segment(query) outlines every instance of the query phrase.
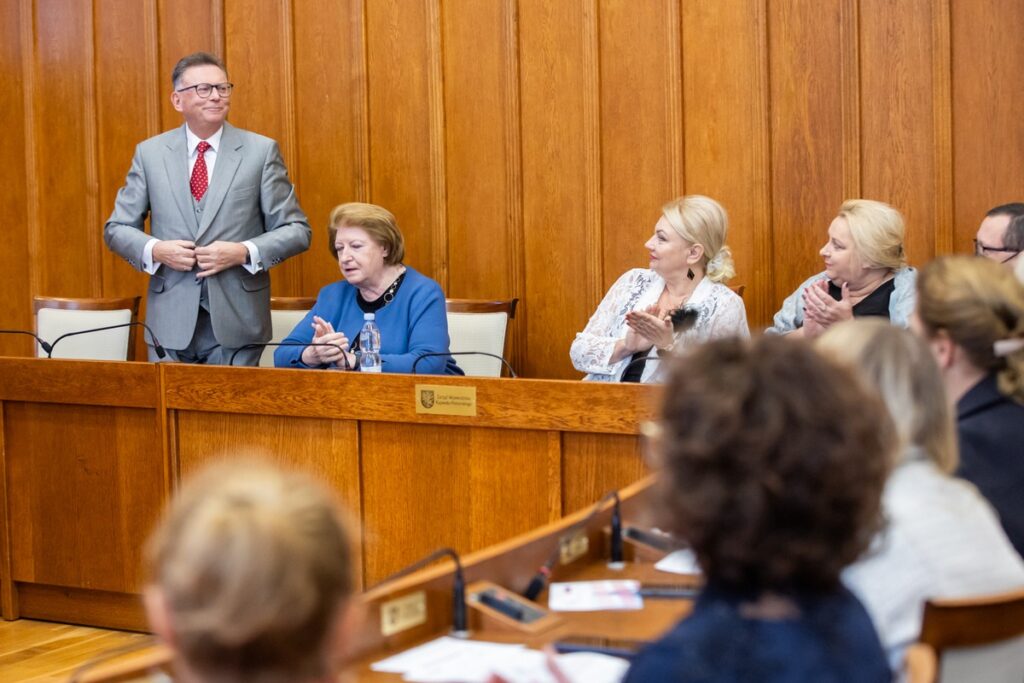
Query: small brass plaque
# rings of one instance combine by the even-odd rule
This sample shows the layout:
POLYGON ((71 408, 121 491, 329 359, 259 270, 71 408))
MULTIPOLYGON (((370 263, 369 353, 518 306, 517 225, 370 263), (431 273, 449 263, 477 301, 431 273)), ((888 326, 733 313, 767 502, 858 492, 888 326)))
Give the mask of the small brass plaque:
POLYGON ((586 554, 589 547, 589 540, 586 534, 581 531, 571 536, 561 538, 559 552, 561 565, 568 564, 586 554))
POLYGON ((416 412, 422 414, 465 416, 477 416, 476 387, 416 384, 414 397, 416 412))
POLYGON ((425 591, 419 591, 381 604, 381 635, 388 636, 425 623, 427 614, 425 591))

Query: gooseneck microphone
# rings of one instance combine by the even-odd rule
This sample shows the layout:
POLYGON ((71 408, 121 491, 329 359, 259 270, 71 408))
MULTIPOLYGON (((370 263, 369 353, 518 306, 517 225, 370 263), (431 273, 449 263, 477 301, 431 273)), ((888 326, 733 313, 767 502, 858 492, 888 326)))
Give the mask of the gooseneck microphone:
POLYGON ((459 555, 450 547, 442 547, 382 580, 367 590, 371 590, 419 570, 444 557, 448 557, 452 559, 455 565, 452 590, 452 635, 461 638, 469 637, 465 590, 465 582, 463 570, 459 555))
POLYGON ((412 365, 411 374, 416 374, 416 369, 419 363, 425 358, 438 357, 446 357, 464 355, 475 355, 491 357, 499 360, 508 371, 512 378, 518 378, 516 374, 507 360, 503 357, 492 353, 476 351, 459 351, 455 352, 436 352, 426 353, 418 357, 412 365))
POLYGON ((614 499, 614 505, 610 522, 610 541, 609 558, 608 567, 615 569, 620 569, 624 566, 623 551, 623 532, 621 518, 621 502, 619 497, 617 491, 613 491, 614 499))
POLYGON ((143 327, 150 337, 151 343, 158 358, 162 359, 166 357, 166 352, 157 339, 151 329, 146 323, 139 321, 132 322, 74 331, 63 334, 58 337, 50 344, 51 348, 48 352, 48 357, 52 357, 53 348, 63 339, 74 336, 128 327, 139 326, 143 327))
POLYGON ((608 501, 614 499, 616 503, 612 518, 612 559, 621 564, 622 560, 622 540, 621 517, 618 526, 618 559, 614 560, 615 548, 616 527, 615 522, 616 512, 619 508, 619 499, 617 490, 613 490, 603 495, 601 499, 594 505, 588 515, 581 521, 573 526, 563 535, 559 539, 548 558, 540 567, 522 594, 528 600, 535 600, 544 588, 550 576, 561 549, 561 539, 576 533, 581 529, 586 527, 603 508, 608 501))
POLYGON ((246 344, 236 349, 230 356, 228 366, 233 366, 236 356, 243 350, 255 348, 300 346, 303 347, 328 347, 335 348, 342 351, 342 359, 343 369, 347 371, 352 369, 347 357, 347 353, 339 344, 329 343, 280 342, 267 342, 263 343, 254 343, 246 344))
POLYGON ((22 330, 0 330, 0 334, 18 334, 30 336, 34 338, 45 353, 49 356, 51 352, 51 344, 45 341, 37 335, 31 332, 22 330))

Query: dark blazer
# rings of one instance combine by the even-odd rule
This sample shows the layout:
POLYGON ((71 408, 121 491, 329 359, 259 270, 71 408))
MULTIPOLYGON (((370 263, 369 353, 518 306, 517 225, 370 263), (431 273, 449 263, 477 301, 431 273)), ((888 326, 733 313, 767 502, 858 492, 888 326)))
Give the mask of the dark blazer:
MULTIPOLYGON (((308 248, 312 229, 296 200, 294 189, 275 142, 269 138, 225 124, 202 218, 197 218, 190 198, 186 135, 184 125, 138 144, 125 185, 118 193, 114 209, 105 227, 106 245, 140 271, 144 247, 151 237, 143 231, 146 217, 150 217, 152 238, 192 240, 201 246, 220 240, 235 242, 252 241, 259 251, 263 269, 252 275, 241 267, 230 268, 208 278, 209 312, 215 336, 222 346, 235 347, 268 341, 271 337, 269 268, 308 248)), ((192 338, 200 304, 200 289, 192 272, 173 271, 162 266, 150 278, 147 302, 147 321, 165 348, 184 349, 192 338)))
POLYGON ((992 374, 982 380, 965 394, 957 403, 957 413, 960 450, 960 465, 957 474, 975 484, 996 510, 1008 537, 1018 552, 1024 556, 1024 406, 998 392, 996 375, 992 374))

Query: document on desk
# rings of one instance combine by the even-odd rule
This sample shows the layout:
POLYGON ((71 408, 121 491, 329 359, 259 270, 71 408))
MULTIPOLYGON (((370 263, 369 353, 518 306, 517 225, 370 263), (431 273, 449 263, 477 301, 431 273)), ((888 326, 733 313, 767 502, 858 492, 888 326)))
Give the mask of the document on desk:
POLYGON ((654 565, 657 570, 665 572, 686 575, 699 575, 702 573, 695 555, 691 549, 682 549, 673 552, 667 555, 661 560, 654 565))
MULTIPOLYGON (((370 665, 373 671, 402 674, 403 680, 413 683, 485 683, 495 674, 509 683, 558 683, 547 667, 546 654, 517 644, 504 644, 443 637, 370 665)), ((618 683, 624 676, 630 663, 622 659, 594 653, 574 653, 556 657, 558 666, 572 683, 618 683)))
POLYGON ((638 610, 643 608, 643 599, 640 594, 640 582, 633 580, 603 580, 595 581, 552 583, 549 588, 548 608, 553 611, 593 611, 616 610, 638 610))

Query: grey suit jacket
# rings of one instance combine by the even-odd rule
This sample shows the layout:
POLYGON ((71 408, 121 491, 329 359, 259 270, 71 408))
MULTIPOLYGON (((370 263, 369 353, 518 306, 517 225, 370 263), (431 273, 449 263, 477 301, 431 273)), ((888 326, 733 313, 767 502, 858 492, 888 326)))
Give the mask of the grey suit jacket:
MULTIPOLYGON (((310 247, 311 230, 306 217, 299 206, 276 142, 269 138, 225 124, 203 211, 197 215, 190 195, 186 135, 184 125, 138 144, 125 184, 118 193, 113 212, 105 225, 104 238, 109 248, 141 271, 144 246, 151 237, 144 232, 144 221, 149 214, 152 236, 162 240, 193 240, 199 247, 220 240, 236 242, 251 240, 259 250, 263 269, 253 275, 241 267, 230 268, 208 278, 208 303, 214 333, 221 346, 235 347, 268 341, 271 337, 269 268, 310 247)), ((162 265, 150 279, 147 301, 147 322, 166 348, 182 349, 188 346, 195 330, 201 291, 194 272, 174 271, 162 265)))

